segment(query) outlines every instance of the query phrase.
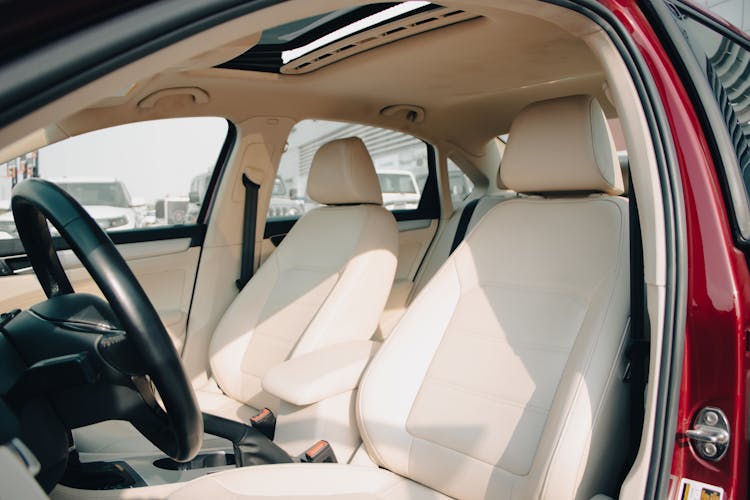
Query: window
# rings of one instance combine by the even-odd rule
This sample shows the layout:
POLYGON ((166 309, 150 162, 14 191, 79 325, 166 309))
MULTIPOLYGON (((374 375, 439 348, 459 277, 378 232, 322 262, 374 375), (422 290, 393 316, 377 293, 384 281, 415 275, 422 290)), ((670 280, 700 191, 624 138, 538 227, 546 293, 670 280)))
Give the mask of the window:
POLYGON ((320 146, 334 139, 356 136, 363 140, 373 160, 383 194, 383 205, 391 211, 416 211, 419 207, 428 177, 428 148, 425 143, 411 136, 398 132, 363 125, 319 120, 306 120, 299 123, 292 129, 287 142, 287 148, 282 156, 268 212, 269 220, 298 216, 318 205, 306 196, 307 180, 313 157, 320 146))
POLYGON ((12 214, 9 210, 12 187, 28 178, 39 177, 52 181, 73 196, 106 231, 118 231, 195 222, 213 170, 228 132, 228 122, 220 118, 182 118, 134 123, 91 132, 53 144, 0 165, 0 174, 6 174, 0 181, 0 205, 5 211, 0 217, 0 240, 18 238, 12 214))
POLYGON ((750 54, 747 49, 734 41, 694 19, 686 16, 678 19, 705 73, 712 91, 721 111, 734 147, 746 193, 750 196, 750 144, 747 140, 750 136, 750 85, 748 78, 750 74, 750 54))

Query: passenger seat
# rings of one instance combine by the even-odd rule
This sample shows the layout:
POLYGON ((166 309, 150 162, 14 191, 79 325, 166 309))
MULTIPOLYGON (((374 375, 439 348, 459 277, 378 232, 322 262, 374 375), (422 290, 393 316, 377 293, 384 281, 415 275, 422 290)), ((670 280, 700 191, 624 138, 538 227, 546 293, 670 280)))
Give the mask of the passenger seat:
MULTIPOLYGON (((196 390, 199 404, 204 412, 249 423, 249 419, 265 406, 275 412, 281 401, 262 389, 263 377, 269 369, 289 359, 337 344, 358 340, 367 341, 376 329, 393 281, 397 264, 398 230, 394 216, 382 206, 382 195, 371 157, 360 138, 346 138, 328 142, 317 151, 311 166, 307 190, 309 197, 324 205, 305 214, 231 304, 218 324, 210 343, 210 365, 216 384, 213 390, 196 390)), ((155 447, 149 443, 127 422, 109 421, 73 431, 79 453, 139 453, 155 451, 155 447)), ((213 436, 204 439, 204 448, 225 446, 226 442, 213 436)))

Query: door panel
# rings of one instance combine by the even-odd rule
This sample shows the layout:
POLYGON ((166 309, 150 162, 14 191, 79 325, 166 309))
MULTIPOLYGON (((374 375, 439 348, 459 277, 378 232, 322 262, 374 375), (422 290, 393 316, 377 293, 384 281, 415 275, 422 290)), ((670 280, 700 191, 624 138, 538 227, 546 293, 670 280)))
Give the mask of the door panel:
MULTIPOLYGON (((117 246, 146 292, 163 321, 177 349, 181 351, 185 338, 187 319, 200 252, 200 246, 190 246, 190 238, 125 244, 117 246)), ((45 299, 44 294, 32 270, 25 270, 17 274, 0 278, 0 311, 7 311, 17 308, 25 309, 45 299)), ((101 296, 101 292, 77 259, 69 249, 58 253, 76 292, 83 292, 101 296)))

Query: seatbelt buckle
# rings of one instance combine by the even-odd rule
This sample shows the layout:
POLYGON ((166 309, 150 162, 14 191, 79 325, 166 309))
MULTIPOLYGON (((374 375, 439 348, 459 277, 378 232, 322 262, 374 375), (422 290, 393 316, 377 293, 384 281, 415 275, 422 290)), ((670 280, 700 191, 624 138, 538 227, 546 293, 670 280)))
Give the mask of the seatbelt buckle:
POLYGON ((324 440, 320 440, 306 450, 300 458, 300 462, 311 463, 337 463, 337 460, 334 451, 328 442, 324 440))
POLYGON ((276 418, 272 411, 267 408, 263 408, 260 412, 250 419, 251 426, 256 429, 267 437, 268 439, 273 440, 275 434, 276 418))

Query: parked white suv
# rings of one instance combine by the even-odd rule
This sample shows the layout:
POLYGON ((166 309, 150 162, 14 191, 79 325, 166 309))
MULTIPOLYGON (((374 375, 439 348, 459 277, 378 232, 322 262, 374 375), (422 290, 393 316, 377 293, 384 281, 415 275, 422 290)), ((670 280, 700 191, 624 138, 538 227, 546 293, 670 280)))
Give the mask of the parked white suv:
POLYGON ((420 200, 420 191, 415 177, 413 173, 401 170, 384 170, 376 172, 377 174, 382 193, 384 207, 390 210, 412 210, 417 208, 420 200))
MULTIPOLYGON (((112 178, 96 178, 70 177, 68 178, 53 178, 47 179, 61 187, 79 202, 105 231, 112 230, 133 229, 141 226, 143 215, 141 209, 145 207, 145 203, 137 198, 132 200, 125 185, 119 180, 112 178)), ((18 237, 12 212, 8 212, 0 215, 0 239, 18 237)))

